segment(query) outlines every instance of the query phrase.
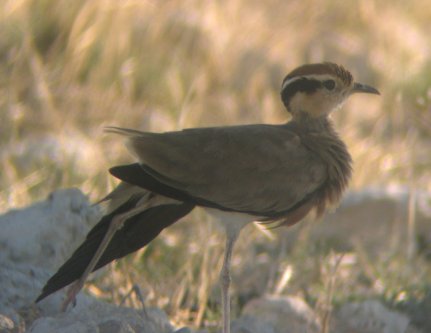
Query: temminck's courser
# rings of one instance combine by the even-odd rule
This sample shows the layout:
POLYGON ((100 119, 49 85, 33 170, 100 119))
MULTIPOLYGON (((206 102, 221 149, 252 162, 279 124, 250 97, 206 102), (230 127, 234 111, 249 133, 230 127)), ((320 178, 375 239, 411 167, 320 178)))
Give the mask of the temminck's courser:
POLYGON ((196 206, 203 207, 222 222, 226 231, 226 246, 221 278, 222 291, 223 333, 230 333, 229 270, 233 246, 243 226, 252 221, 288 226, 296 223, 314 210, 319 217, 328 206, 337 204, 351 177, 351 158, 346 146, 335 131, 328 116, 355 92, 380 94, 375 88, 354 82, 352 74, 341 66, 331 63, 319 63, 300 66, 287 75, 282 83, 281 100, 292 118, 288 123, 280 125, 268 125, 262 124, 241 126, 187 129, 182 131, 162 133, 151 133, 112 127, 106 130, 126 136, 128 149, 137 157, 137 163, 115 167, 110 170, 111 174, 123 181, 104 200, 109 202, 111 208, 96 226, 90 231, 85 240, 54 276, 49 279, 37 301, 74 282, 63 305, 65 310, 82 287, 89 273, 148 244, 164 229, 186 215, 196 206))

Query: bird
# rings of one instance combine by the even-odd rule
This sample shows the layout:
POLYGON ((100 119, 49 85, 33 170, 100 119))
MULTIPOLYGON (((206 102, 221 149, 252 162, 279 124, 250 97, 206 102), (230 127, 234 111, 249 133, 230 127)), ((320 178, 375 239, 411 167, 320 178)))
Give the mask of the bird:
POLYGON ((226 241, 220 280, 222 295, 222 333, 230 333, 230 265, 234 245, 243 227, 249 223, 256 222, 271 228, 294 225, 308 215, 321 216, 328 207, 335 206, 340 200, 352 175, 352 159, 345 144, 335 129, 330 114, 344 103, 348 97, 356 93, 380 94, 376 88, 354 81, 352 74, 342 66, 329 62, 303 64, 286 75, 281 86, 281 100, 291 117, 288 122, 280 124, 259 124, 198 128, 160 133, 148 132, 109 126, 105 131, 123 136, 128 149, 136 159, 135 163, 112 167, 108 172, 122 182, 101 201, 108 203, 108 210, 98 223, 91 229, 83 242, 70 257, 46 283, 36 301, 40 301, 56 291, 71 284, 62 307, 65 311, 70 303, 75 303, 75 297, 82 288, 89 274, 107 264, 145 246, 159 235, 161 231, 187 215, 196 207, 202 207, 224 226, 226 241))

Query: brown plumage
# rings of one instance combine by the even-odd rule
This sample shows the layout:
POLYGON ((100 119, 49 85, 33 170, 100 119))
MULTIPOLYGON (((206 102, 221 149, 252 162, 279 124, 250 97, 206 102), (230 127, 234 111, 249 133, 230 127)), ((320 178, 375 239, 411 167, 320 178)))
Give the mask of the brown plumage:
POLYGON ((343 67, 333 63, 327 62, 323 63, 309 64, 298 67, 287 75, 284 80, 283 83, 287 80, 297 77, 302 77, 310 75, 312 76, 319 75, 328 75, 336 77, 343 81, 344 85, 349 86, 353 83, 353 77, 351 73, 343 67))
POLYGON ((201 206, 219 218, 226 228, 227 240, 225 259, 222 271, 223 301, 223 333, 229 333, 229 265, 233 245, 242 227, 248 222, 257 221, 273 226, 291 225, 299 221, 313 210, 320 217, 328 206, 337 204, 351 177, 351 158, 345 145, 336 132, 328 116, 352 94, 358 92, 378 94, 377 89, 354 82, 351 74, 343 67, 330 63, 303 65, 289 73, 282 83, 281 96, 283 103, 292 116, 292 121, 282 125, 254 125, 187 129, 182 131, 162 133, 150 133, 112 127, 107 131, 126 136, 128 149, 136 156, 138 163, 114 167, 109 171, 123 182, 105 198, 112 205, 107 214, 90 232, 83 243, 72 256, 47 283, 37 301, 76 280, 65 303, 65 307, 73 300, 90 272, 147 244, 165 228, 188 213, 196 206, 201 206))

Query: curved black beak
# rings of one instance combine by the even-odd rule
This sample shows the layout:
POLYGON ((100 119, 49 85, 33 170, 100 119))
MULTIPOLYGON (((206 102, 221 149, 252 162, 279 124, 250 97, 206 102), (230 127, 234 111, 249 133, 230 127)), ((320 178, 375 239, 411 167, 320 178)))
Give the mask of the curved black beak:
POLYGON ((380 93, 376 88, 363 84, 355 82, 351 91, 352 95, 354 93, 367 93, 380 95, 380 93))

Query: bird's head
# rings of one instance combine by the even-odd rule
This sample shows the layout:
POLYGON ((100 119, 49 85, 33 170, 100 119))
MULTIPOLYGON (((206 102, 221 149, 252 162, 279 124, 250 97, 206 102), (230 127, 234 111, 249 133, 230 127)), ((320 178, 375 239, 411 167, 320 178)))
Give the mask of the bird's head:
POLYGON ((370 86, 354 82, 352 74, 341 66, 328 62, 326 63, 308 64, 298 67, 288 74, 283 81, 281 91, 281 97, 285 106, 294 118, 305 114, 310 117, 316 118, 321 117, 325 117, 332 111, 340 107, 347 98, 354 93, 364 93, 379 94, 378 90, 370 86))

